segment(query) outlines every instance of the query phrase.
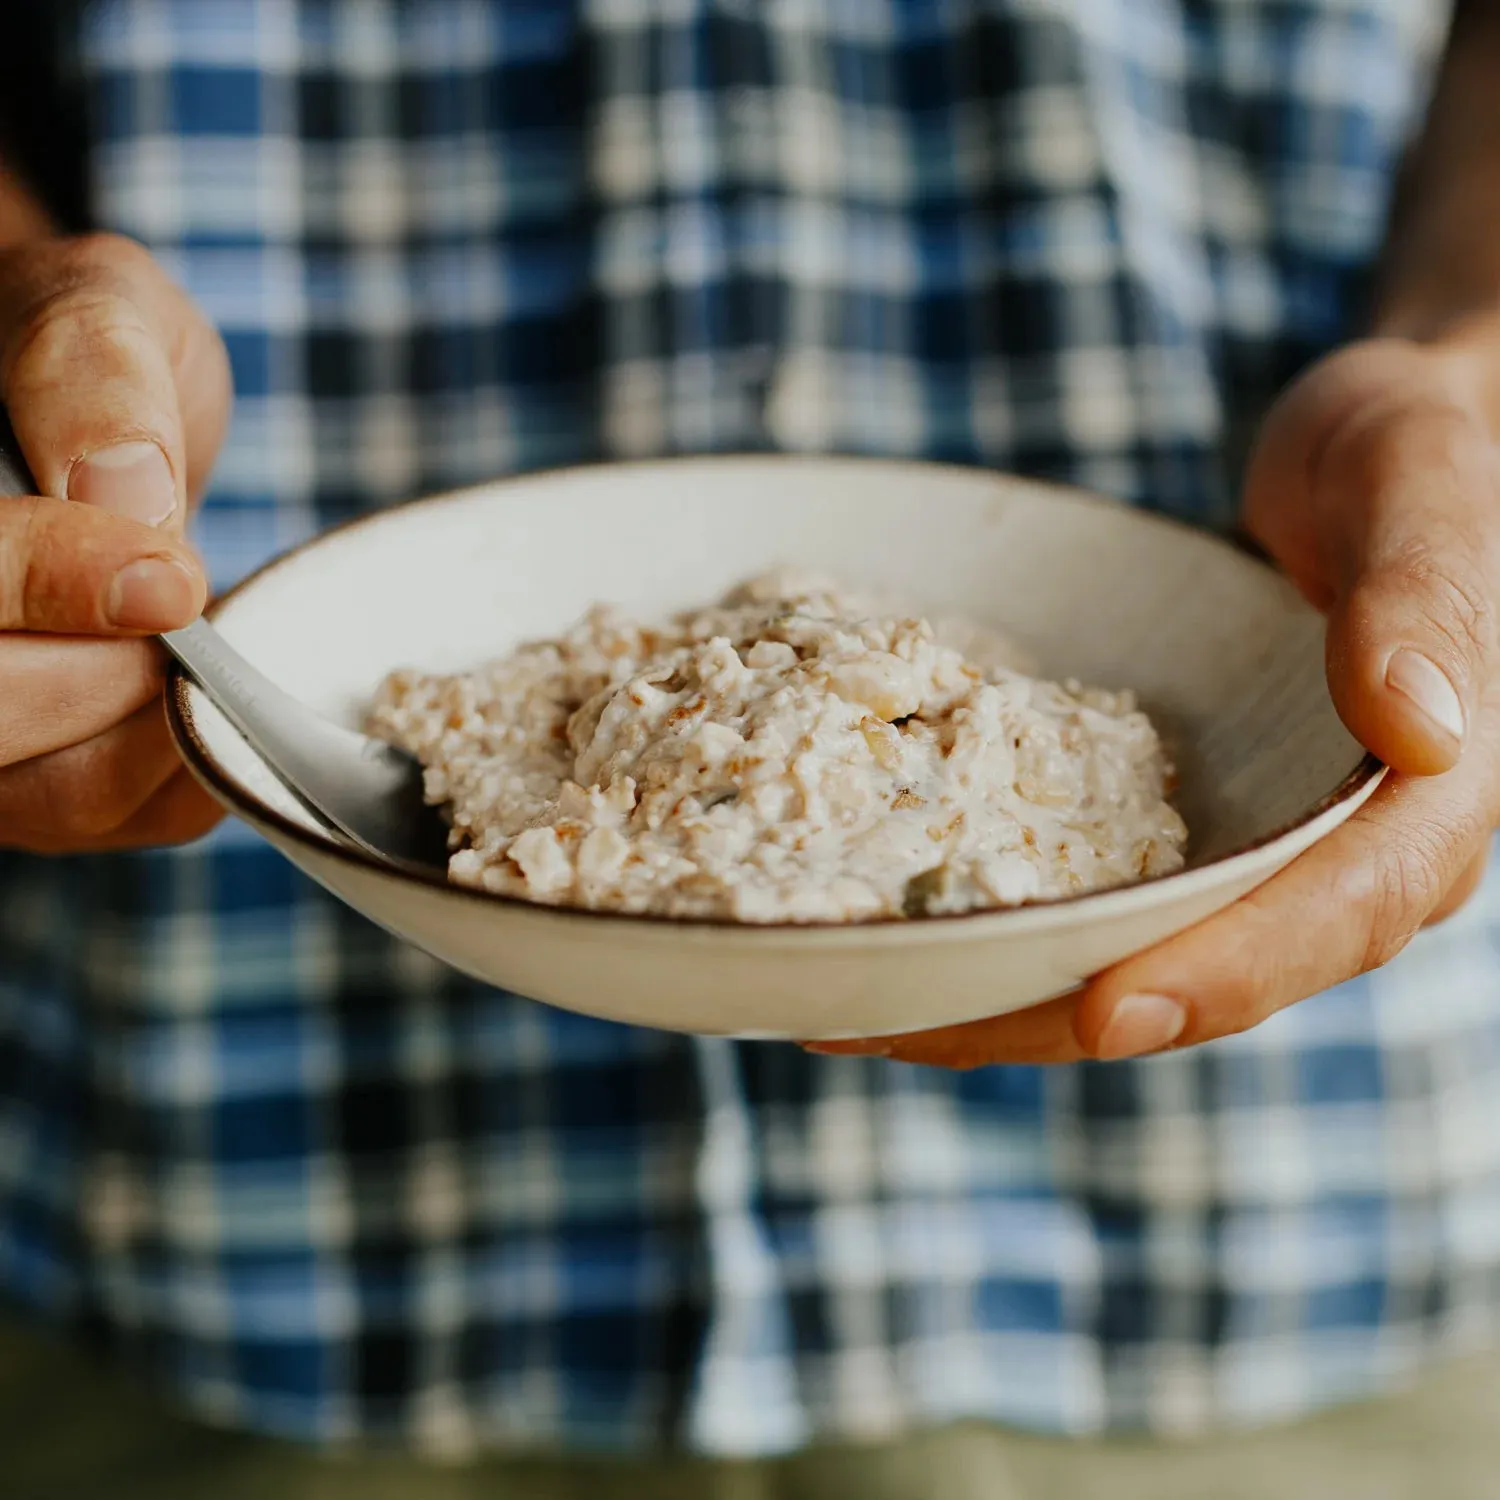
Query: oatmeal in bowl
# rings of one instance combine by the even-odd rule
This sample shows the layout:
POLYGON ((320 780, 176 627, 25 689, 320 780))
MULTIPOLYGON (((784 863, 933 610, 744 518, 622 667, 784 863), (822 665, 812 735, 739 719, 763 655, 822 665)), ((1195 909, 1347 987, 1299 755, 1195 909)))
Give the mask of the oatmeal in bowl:
POLYGON ((823 577, 780 569, 751 578, 714 604, 646 623, 599 604, 561 636, 531 642, 473 671, 439 675, 396 670, 381 684, 366 728, 416 754, 426 769, 427 795, 452 818, 451 879, 458 884, 553 906, 760 924, 852 922, 958 914, 1113 888, 1182 869, 1187 829, 1169 801, 1173 774, 1158 732, 1131 695, 1033 677, 1009 642, 971 622, 937 622, 890 610, 823 577))
POLYGON ((1287 581, 1228 542, 1098 498, 990 471, 875 460, 764 455, 622 464, 528 474, 364 517, 280 557, 212 607, 228 642, 304 704, 346 727, 374 726, 417 752, 455 830, 449 871, 392 867, 327 830, 184 674, 173 676, 168 712, 177 744, 202 784, 300 869, 371 922, 484 985, 606 1020, 696 1034, 794 1038, 877 1036, 993 1016, 1039 1002, 1207 917, 1259 885, 1349 817, 1379 785, 1380 771, 1341 722, 1326 687, 1323 619, 1287 581), (990 634, 1003 622, 1022 632, 1033 662, 990 634), (1038 679, 1061 673, 1140 697, 1112 694, 1038 679), (786 574, 788 560, 825 576, 786 574))

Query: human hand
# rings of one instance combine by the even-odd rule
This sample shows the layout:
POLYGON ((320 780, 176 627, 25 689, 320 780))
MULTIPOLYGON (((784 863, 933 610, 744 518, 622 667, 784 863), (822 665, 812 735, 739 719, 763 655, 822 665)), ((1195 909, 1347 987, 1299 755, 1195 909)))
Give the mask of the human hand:
POLYGON ((0 253, 0 397, 40 490, 36 497, 0 497, 0 847, 60 853, 184 842, 217 822, 219 810, 187 773, 171 742, 160 702, 163 674, 160 650, 146 636, 189 623, 202 609, 208 587, 200 563, 180 535, 189 504, 204 482, 225 430, 231 396, 228 358, 214 329, 137 244, 112 236, 38 241, 0 253))
POLYGON ((1250 532, 1328 618, 1327 663, 1331 695, 1346 725, 1393 771, 1373 798, 1341 827, 1260 888, 1207 921, 1097 976, 1080 989, 1032 1009, 976 1023, 868 1041, 812 1045, 820 1053, 877 1055, 960 1068, 995 1062, 1040 1063, 1119 1058, 1195 1044, 1245 1030, 1286 1006, 1390 960, 1422 926, 1450 914, 1477 886, 1500 811, 1500 644, 1497 640, 1500 553, 1500 319, 1470 323, 1434 345, 1378 339, 1350 346, 1319 363, 1283 395, 1266 422, 1245 481, 1245 521, 1250 532))

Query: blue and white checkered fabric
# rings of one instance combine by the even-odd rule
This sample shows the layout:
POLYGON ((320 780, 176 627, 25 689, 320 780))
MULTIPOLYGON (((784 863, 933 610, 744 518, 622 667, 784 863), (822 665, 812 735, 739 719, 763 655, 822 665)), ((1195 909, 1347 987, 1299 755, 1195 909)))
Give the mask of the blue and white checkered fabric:
MULTIPOLYGON (((510 1443, 630 1447, 671 1440, 740 1453, 969 1415, 1071 1434, 1262 1420, 1383 1387, 1435 1353, 1492 1336, 1500 1286, 1500 885, 1394 965, 1225 1043, 1134 1065, 946 1073, 625 1030, 480 989, 393 945, 232 825, 189 851, 55 862, 0 855, 0 1281, 12 1302, 97 1333, 213 1418, 316 1440, 385 1435, 437 1450, 510 1443)), ((1246 429, 1285 376, 1355 327, 1396 155, 1422 106, 1444 19, 1435 0, 109 0, 91 7, 84 36, 99 217, 151 244, 227 334, 241 399, 199 535, 221 584, 335 519, 440 486, 562 461, 710 449, 828 449, 936 457, 1054 476, 1221 525, 1246 429)))

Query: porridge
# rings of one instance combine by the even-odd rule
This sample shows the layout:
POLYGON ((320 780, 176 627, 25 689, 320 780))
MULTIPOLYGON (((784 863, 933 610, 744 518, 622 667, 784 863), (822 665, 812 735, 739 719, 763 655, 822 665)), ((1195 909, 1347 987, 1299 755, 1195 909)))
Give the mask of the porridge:
POLYGON ((449 809, 454 832, 449 874, 455 882, 548 904, 750 922, 845 921, 955 913, 1116 886, 1181 868, 1187 830, 1168 800, 1171 772, 1155 729, 1129 695, 1043 681, 1026 674, 1008 644, 973 625, 939 625, 887 612, 823 579, 782 571, 746 582, 718 604, 647 625, 600 605, 563 636, 528 644, 472 672, 443 676, 397 671, 380 686, 368 729, 416 754, 425 767, 428 799, 449 809))

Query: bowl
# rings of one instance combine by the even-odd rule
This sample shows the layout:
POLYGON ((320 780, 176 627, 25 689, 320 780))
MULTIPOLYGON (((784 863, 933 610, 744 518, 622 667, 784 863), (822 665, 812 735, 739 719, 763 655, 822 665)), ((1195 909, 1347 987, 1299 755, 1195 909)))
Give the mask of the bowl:
POLYGON ((891 461, 763 456, 689 459, 541 472, 407 504, 337 528, 267 565, 214 605, 216 625, 248 659, 312 707, 353 727, 388 669, 460 670, 568 623, 599 599, 652 616, 711 599, 750 573, 785 563, 815 568, 924 612, 968 615, 1009 632, 1047 674, 1136 690, 1172 748, 1191 842, 1186 870, 1127 888, 997 911, 856 925, 764 926, 608 914, 545 907, 391 869, 340 842, 308 814, 200 691, 178 673, 167 696, 171 727, 187 763, 209 791, 315 880, 377 924, 467 974, 522 995, 599 1017, 691 1033, 771 1038, 844 1038, 924 1029, 1027 1007, 1206 917, 1251 890, 1344 820, 1373 792, 1382 772, 1341 725, 1324 683, 1321 619, 1276 572, 1224 540, 1088 495, 981 470, 891 461))

